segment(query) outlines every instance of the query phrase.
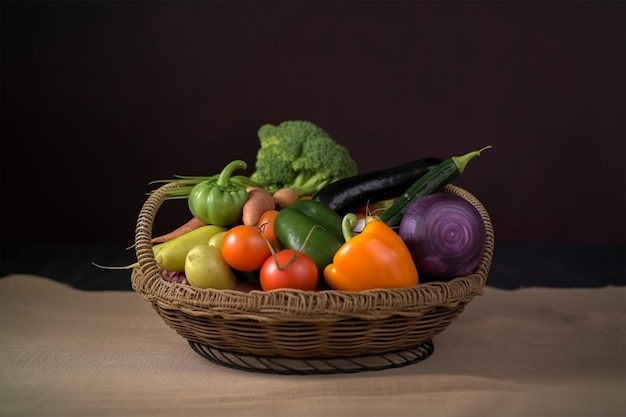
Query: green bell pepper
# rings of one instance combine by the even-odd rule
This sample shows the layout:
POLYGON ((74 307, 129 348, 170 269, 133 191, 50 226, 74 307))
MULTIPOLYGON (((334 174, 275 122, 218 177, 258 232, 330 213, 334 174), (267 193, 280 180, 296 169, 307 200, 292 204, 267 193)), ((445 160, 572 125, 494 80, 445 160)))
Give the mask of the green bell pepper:
POLYGON ((230 163, 224 168, 216 179, 212 179, 201 182, 195 185, 191 190, 188 197, 188 205, 191 212, 194 216, 206 223, 221 226, 232 226, 240 222, 242 214, 243 207, 248 195, 245 186, 231 181, 232 172, 238 169, 246 170, 247 164, 241 160, 235 160, 230 163))
POLYGON ((331 263, 335 253, 344 242, 342 231, 342 219, 338 214, 322 203, 312 200, 299 200, 287 208, 280 210, 275 220, 274 232, 279 243, 284 247, 300 251, 310 256, 315 263, 320 273, 324 270, 325 266, 331 263))

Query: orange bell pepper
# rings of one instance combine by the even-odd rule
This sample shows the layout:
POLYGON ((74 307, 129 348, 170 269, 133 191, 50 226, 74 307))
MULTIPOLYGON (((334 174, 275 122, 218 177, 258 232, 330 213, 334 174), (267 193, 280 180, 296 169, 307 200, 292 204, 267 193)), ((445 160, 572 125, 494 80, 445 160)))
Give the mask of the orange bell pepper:
POLYGON ((378 288, 383 289, 407 287, 417 285, 419 280, 417 269, 406 245, 399 235, 383 222, 372 217, 366 218, 366 224, 362 232, 352 236, 352 227, 357 217, 353 214, 349 214, 344 217, 344 236, 346 241, 335 254, 332 263, 325 267, 323 272, 326 283, 334 290, 359 291, 378 288))

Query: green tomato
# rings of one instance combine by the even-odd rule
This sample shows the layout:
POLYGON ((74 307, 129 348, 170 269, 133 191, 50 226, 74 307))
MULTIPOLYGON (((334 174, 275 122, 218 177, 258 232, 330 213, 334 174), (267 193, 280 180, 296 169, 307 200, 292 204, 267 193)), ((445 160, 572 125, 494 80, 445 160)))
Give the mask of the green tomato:
POLYGON ((221 249, 222 242, 228 231, 224 231, 216 234, 209 239, 208 244, 209 246, 221 249))
POLYGON ((236 277, 230 267, 224 260, 219 249, 205 244, 193 247, 187 254, 185 262, 185 272, 186 278, 190 285, 200 288, 229 289, 234 289, 236 284, 236 277))

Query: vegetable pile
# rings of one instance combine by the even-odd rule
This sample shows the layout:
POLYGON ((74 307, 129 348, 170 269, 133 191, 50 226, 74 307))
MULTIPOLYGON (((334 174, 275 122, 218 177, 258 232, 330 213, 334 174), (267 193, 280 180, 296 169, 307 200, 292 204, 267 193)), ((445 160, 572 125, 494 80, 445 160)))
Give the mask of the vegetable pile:
MULTIPOLYGON (((189 285, 200 288, 229 289, 251 288, 266 291, 288 288, 307 291, 338 290, 350 291, 410 287, 429 280, 447 280, 472 273, 479 264, 485 245, 485 230, 481 216, 471 204, 462 198, 441 192, 443 188, 464 172, 468 162, 490 147, 445 159, 429 157, 379 171, 360 174, 349 152, 321 128, 308 121, 293 120, 274 125, 262 125, 258 132, 259 144, 254 171, 249 175, 238 174, 249 167, 245 161, 236 159, 211 176, 176 176, 172 179, 156 180, 150 184, 175 183, 179 186, 167 190, 166 199, 187 199, 190 215, 177 229, 153 239, 153 250, 164 279, 176 285, 189 285)), ((134 264, 122 268, 138 267, 134 264)))

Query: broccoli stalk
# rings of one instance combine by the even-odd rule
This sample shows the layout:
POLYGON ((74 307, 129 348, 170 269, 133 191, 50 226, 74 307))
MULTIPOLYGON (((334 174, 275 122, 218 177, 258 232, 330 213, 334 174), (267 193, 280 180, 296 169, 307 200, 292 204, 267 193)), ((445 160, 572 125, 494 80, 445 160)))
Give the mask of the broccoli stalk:
POLYGON ((299 196, 312 195, 331 182, 358 174, 356 164, 345 147, 340 145, 321 128, 308 121, 295 120, 282 122, 278 125, 264 124, 258 131, 260 146, 258 150, 254 173, 249 178, 272 192, 284 187, 292 188, 299 196))
POLYGON ((301 171, 290 184, 286 185, 285 186, 294 190, 300 196, 311 196, 325 186, 333 181, 330 177, 316 173, 301 171))

